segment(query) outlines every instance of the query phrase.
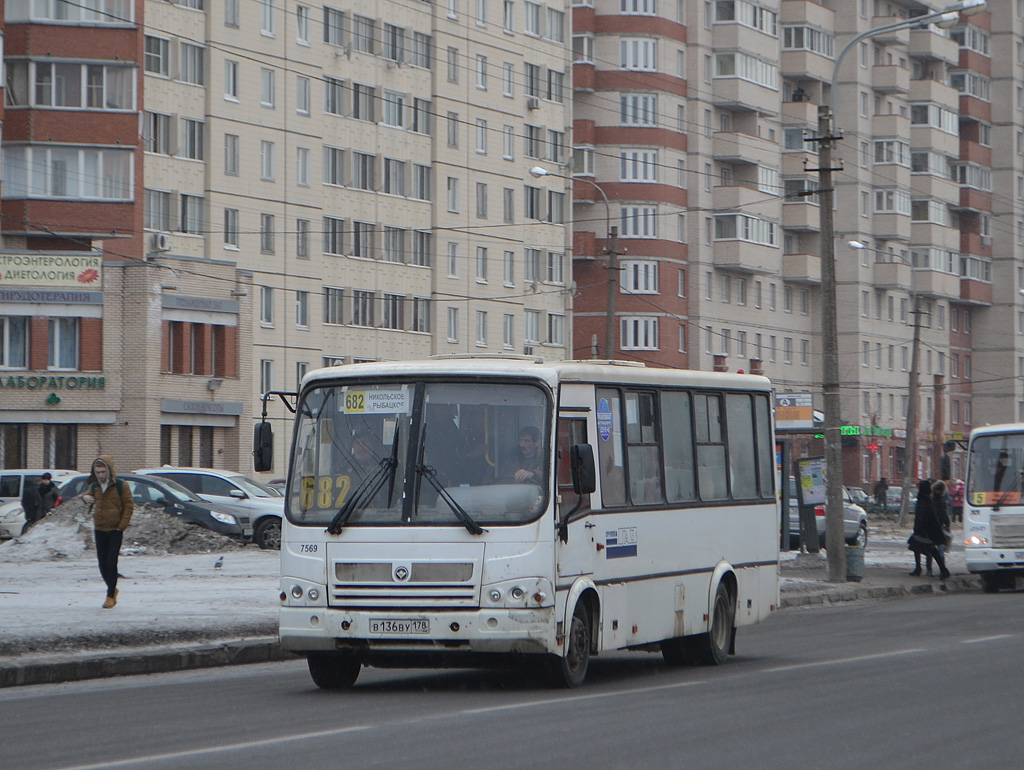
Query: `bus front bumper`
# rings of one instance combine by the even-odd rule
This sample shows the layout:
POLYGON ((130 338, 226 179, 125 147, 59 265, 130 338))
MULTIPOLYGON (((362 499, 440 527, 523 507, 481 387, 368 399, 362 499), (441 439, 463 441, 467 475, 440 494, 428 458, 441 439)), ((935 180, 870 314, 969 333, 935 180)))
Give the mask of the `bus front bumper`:
POLYGON ((484 609, 469 611, 412 612, 408 611, 346 610, 322 607, 281 607, 279 619, 279 633, 282 650, 298 653, 354 648, 383 653, 460 653, 497 653, 516 654, 559 653, 560 648, 555 639, 554 607, 527 609, 484 609))

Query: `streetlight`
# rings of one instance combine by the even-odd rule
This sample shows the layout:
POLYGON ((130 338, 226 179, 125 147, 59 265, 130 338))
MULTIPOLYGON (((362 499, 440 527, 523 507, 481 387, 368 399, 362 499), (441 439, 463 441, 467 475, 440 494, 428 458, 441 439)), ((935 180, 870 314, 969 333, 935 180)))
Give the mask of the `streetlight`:
MULTIPOLYGON (((913 299, 913 307, 914 323, 908 393, 908 407, 905 430, 903 479, 901 495, 901 504, 898 525, 906 526, 913 476, 912 469, 917 457, 917 448, 916 435, 918 426, 919 374, 920 327, 920 298, 918 293, 913 290, 913 274, 911 274, 911 284, 910 293, 913 299)), ((880 252, 852 239, 847 245, 858 250, 868 250, 880 252)))
POLYGON ((836 86, 842 61, 846 54, 862 40, 894 31, 925 26, 934 22, 943 25, 955 25, 959 14, 972 15, 984 9, 987 0, 960 0, 941 10, 871 29, 854 36, 841 50, 836 58, 830 83, 830 104, 818 107, 818 135, 811 140, 819 143, 819 162, 821 265, 822 341, 823 360, 822 377, 825 447, 825 475, 828 480, 826 503, 826 547, 828 555, 829 578, 830 582, 843 582, 846 578, 844 540, 839 377, 833 208, 832 153, 833 143, 839 138, 832 135, 832 120, 837 101, 836 86))
POLYGON ((606 230, 606 237, 605 252, 608 256, 608 267, 605 343, 605 357, 610 360, 615 358, 614 348, 615 309, 618 278, 617 252, 618 246, 618 227, 611 225, 610 203, 606 194, 600 185, 593 181, 584 177, 571 177, 549 171, 539 166, 533 166, 528 173, 537 178, 550 176, 574 182, 579 181, 589 184, 599 192, 603 200, 605 208, 606 230))

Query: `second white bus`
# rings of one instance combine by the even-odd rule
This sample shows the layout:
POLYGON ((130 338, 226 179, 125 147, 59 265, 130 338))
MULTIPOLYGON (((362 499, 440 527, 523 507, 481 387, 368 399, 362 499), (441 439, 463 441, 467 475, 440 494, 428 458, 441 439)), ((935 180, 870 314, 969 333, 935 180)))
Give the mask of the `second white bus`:
MULTIPOLYGON (((735 628, 764 619, 778 604, 779 529, 770 384, 765 377, 645 368, 635 365, 468 358, 343 366, 308 373, 298 396, 282 536, 280 638, 283 648, 305 656, 314 682, 321 688, 349 688, 363 666, 464 666, 493 662, 534 663, 559 685, 582 684, 592 655, 617 649, 660 651, 668 663, 722 664, 735 648, 735 628)), ((256 426, 264 451, 269 446, 265 428, 256 426)))

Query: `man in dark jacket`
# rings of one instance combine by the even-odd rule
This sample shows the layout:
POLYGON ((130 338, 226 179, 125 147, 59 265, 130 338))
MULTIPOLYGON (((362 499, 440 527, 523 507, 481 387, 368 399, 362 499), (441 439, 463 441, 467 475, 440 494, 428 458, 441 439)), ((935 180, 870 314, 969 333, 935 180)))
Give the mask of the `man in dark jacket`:
POLYGON ((22 501, 26 523, 24 528, 25 532, 33 525, 44 517, 55 506, 58 495, 58 488, 51 480, 50 472, 45 472, 35 483, 31 484, 26 480, 22 501))
POLYGON ((124 531, 129 525, 134 509, 134 502, 128 482, 117 479, 112 458, 107 455, 101 455, 92 463, 92 471, 83 500, 93 506, 94 530, 99 568, 107 587, 107 595, 103 608, 114 608, 117 598, 118 558, 124 531))

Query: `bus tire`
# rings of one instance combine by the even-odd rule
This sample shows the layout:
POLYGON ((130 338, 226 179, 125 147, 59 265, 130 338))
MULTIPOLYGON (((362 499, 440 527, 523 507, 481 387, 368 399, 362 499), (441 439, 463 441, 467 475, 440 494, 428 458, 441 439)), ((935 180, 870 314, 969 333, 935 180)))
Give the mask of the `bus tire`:
POLYGON ((551 673, 549 679, 554 686, 569 688, 579 687, 584 682, 589 664, 592 639, 592 627, 588 610, 583 600, 576 603, 568 633, 566 655, 557 657, 551 663, 551 673))
POLYGON ((359 659, 351 655, 331 653, 310 653, 307 657, 307 664, 311 678, 319 689, 334 690, 349 689, 356 682, 361 666, 359 659))
POLYGON ((683 637, 678 637, 663 641, 660 646, 663 658, 667 666, 676 667, 690 665, 694 662, 690 652, 690 646, 687 639, 683 637))
POLYGON ((1003 588, 1011 588, 1015 583, 1011 577, 1008 581, 1006 576, 1000 572, 981 572, 982 589, 984 593, 992 594, 996 593, 1003 588))
POLYGON ((272 549, 279 550, 281 546, 281 534, 282 524, 279 518, 272 516, 268 516, 260 521, 256 526, 253 535, 253 541, 258 545, 260 549, 267 550, 272 549))
POLYGON ((727 661, 730 650, 734 643, 734 603, 729 588, 721 581, 717 587, 714 600, 711 607, 709 632, 686 639, 694 662, 699 665, 722 665, 727 661))

